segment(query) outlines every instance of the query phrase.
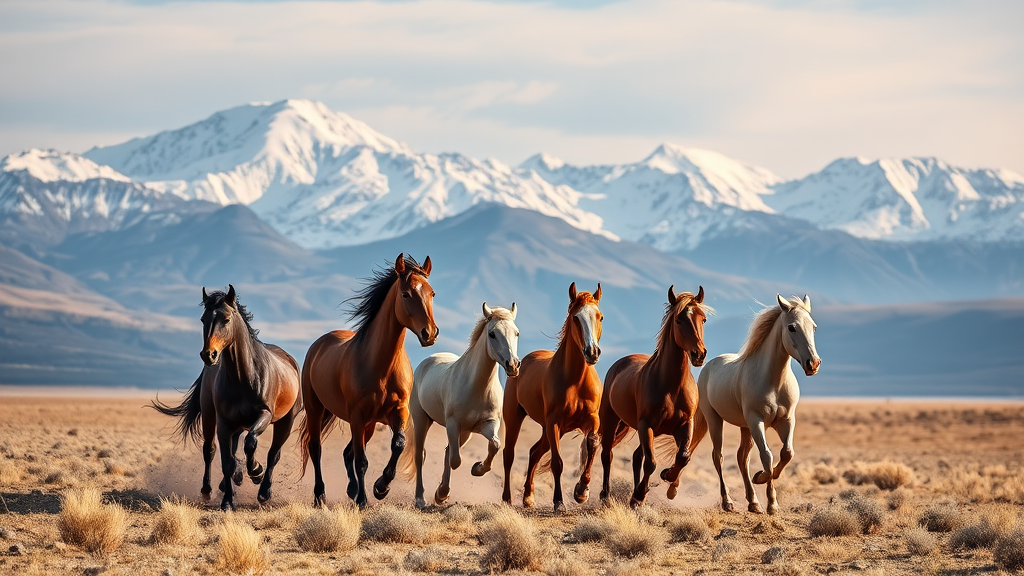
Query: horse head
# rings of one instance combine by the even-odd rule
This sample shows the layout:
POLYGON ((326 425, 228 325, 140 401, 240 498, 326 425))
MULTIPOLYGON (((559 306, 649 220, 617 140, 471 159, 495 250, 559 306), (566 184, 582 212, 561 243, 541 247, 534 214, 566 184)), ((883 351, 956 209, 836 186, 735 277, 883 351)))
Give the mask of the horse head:
POLYGON ((703 339, 703 328, 707 318, 705 310, 702 304, 704 297, 703 287, 701 285, 696 295, 686 292, 677 295, 674 291, 674 285, 668 289, 668 301, 670 312, 673 316, 672 323, 672 335, 675 342, 687 355, 694 368, 702 366, 706 358, 707 351, 703 339))
POLYGON ((797 360, 807 376, 811 376, 817 373, 821 364, 821 360, 816 351, 814 335, 816 325, 811 316, 811 306, 809 297, 805 295, 802 300, 798 298, 787 300, 777 293, 777 300, 783 315, 782 321, 786 327, 783 337, 783 341, 786 351, 793 359, 797 360))
POLYGON ((601 351, 599 343, 602 332, 603 315, 600 311, 598 305, 603 292, 599 282, 593 295, 589 292, 577 292, 576 286, 574 282, 569 286, 569 296, 570 300, 569 315, 572 319, 571 325, 572 336, 581 349, 587 364, 592 365, 597 364, 601 351))
POLYGON ((487 350, 490 358, 503 367, 508 377, 518 377, 521 362, 517 352, 518 346, 519 331, 514 322, 517 314, 517 306, 513 301, 511 309, 506 309, 501 307, 491 308, 484 302, 482 306, 482 310, 486 324, 485 331, 487 338, 487 350))
POLYGON ((423 347, 432 346, 440 333, 433 316, 432 301, 435 293, 428 281, 432 266, 428 255, 422 266, 416 266, 411 262, 407 262, 403 253, 396 259, 394 267, 398 277, 396 282, 397 292, 400 296, 395 306, 396 317, 400 323, 414 333, 423 347))
POLYGON ((239 322, 235 289, 229 283, 229 289, 227 293, 216 291, 208 295, 204 286, 202 290, 204 311, 202 316, 204 345, 200 355, 205 365, 210 366, 217 364, 224 349, 233 343, 235 334, 235 325, 239 322))

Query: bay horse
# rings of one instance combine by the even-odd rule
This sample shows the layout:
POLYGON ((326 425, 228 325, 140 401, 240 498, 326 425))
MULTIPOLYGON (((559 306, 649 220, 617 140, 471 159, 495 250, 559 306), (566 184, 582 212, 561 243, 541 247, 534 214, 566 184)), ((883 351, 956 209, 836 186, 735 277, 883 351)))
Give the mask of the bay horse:
POLYGON ((677 295, 672 285, 668 290, 668 299, 654 354, 633 354, 622 358, 613 364, 606 374, 601 406, 603 486, 600 497, 603 501, 609 498, 613 447, 623 440, 631 428, 638 431, 640 443, 633 455, 634 490, 630 502, 631 506, 642 504, 648 494, 650 477, 657 467, 654 450, 654 440, 657 436, 672 435, 676 448, 673 466, 662 470, 661 479, 669 483, 668 499, 674 498, 678 489, 679 475, 689 460, 694 417, 698 409, 698 395, 697 384, 691 373, 690 366, 700 367, 704 362, 707 352, 703 340, 703 326, 711 309, 703 304, 704 290, 700 286, 697 295, 686 292, 677 295))
POLYGON ((221 510, 234 510, 232 479, 236 485, 241 484, 241 473, 235 456, 240 435, 248 429, 244 444, 245 466, 250 479, 260 486, 257 498, 262 504, 271 498, 273 471, 280 458, 280 450, 290 434, 294 418, 300 410, 298 365, 293 357, 278 346, 262 343, 257 337, 258 331, 251 326, 252 315, 238 301, 234 287, 230 284, 227 292, 202 290, 204 312, 202 316, 204 345, 200 355, 204 363, 203 371, 179 406, 172 407, 154 400, 151 406, 163 414, 180 418, 177 428, 183 439, 190 437, 198 443, 201 423, 205 469, 201 492, 203 499, 209 501, 212 490, 210 479, 212 462, 217 449, 214 443, 215 434, 220 447, 223 478, 219 487, 223 494, 221 510), (259 437, 272 422, 274 429, 265 469, 254 457, 259 437))
POLYGON ((308 461, 312 459, 315 474, 314 505, 321 508, 325 503, 325 487, 321 470, 322 436, 339 418, 349 423, 352 438, 342 453, 349 479, 347 494, 362 508, 366 506, 365 476, 368 465, 365 448, 379 422, 389 425, 392 431, 391 457, 372 489, 377 500, 385 497, 395 476, 397 462, 406 445, 405 430, 409 420, 409 401, 413 380, 413 369, 404 348, 405 329, 412 330, 423 347, 434 345, 439 333, 433 317, 432 303, 434 291, 428 281, 432 266, 428 255, 422 266, 409 256, 400 253, 393 265, 376 272, 365 287, 352 299, 357 302, 351 316, 356 322, 355 330, 335 330, 320 337, 309 348, 302 367, 301 383, 305 414, 300 440, 303 475, 308 461))
POLYGON ((550 467, 554 477, 553 509, 557 512, 564 510, 561 482, 563 463, 559 450, 559 440, 568 432, 579 429, 585 436, 582 449, 585 455, 582 472, 573 494, 578 503, 586 502, 589 495, 590 472, 599 441, 599 410, 601 395, 601 382, 593 366, 599 359, 603 316, 598 307, 602 294, 600 282, 594 293, 578 292, 573 282, 569 288, 568 313, 560 333, 558 346, 554 352, 546 350, 532 352, 523 358, 518 377, 508 377, 504 394, 503 415, 507 429, 503 454, 504 474, 503 502, 511 503, 510 475, 515 456, 515 446, 524 420, 527 415, 543 426, 542 436, 530 449, 523 501, 525 508, 534 506, 534 477, 540 458, 550 450, 550 467))
POLYGON ((768 514, 777 514, 779 510, 774 482, 794 456, 793 442, 796 420, 796 409, 799 398, 799 386, 790 364, 790 357, 798 361, 806 376, 812 376, 818 372, 822 360, 816 352, 814 333, 816 326, 811 315, 810 297, 785 299, 777 294, 777 306, 767 307, 754 318, 747 338, 739 353, 721 355, 708 362, 699 375, 698 382, 700 408, 690 449, 691 454, 709 428, 713 444, 712 458, 719 475, 723 511, 734 511, 734 506, 722 474, 722 438, 724 421, 741 428, 741 440, 737 455, 738 467, 743 478, 749 512, 762 513, 748 473, 748 456, 753 444, 759 449, 763 469, 754 475, 752 483, 767 484, 768 514), (783 443, 778 464, 773 469, 773 456, 766 442, 766 426, 775 429, 783 443))
POLYGON ((425 508, 422 466, 425 455, 425 440, 430 426, 435 422, 445 427, 448 439, 441 482, 434 495, 434 502, 441 506, 449 496, 451 471, 461 466, 460 448, 466 444, 471 433, 481 434, 488 442, 488 452, 485 459, 474 464, 471 469, 473 476, 482 476, 490 470, 494 458, 501 446, 499 435, 502 407, 502 389, 498 374, 498 365, 502 367, 509 378, 519 374, 518 340, 519 331, 514 322, 518 311, 515 303, 508 309, 501 307, 490 308, 485 301, 482 305, 483 316, 471 331, 469 348, 461 357, 451 353, 433 354, 421 362, 415 370, 410 408, 414 430, 414 448, 402 455, 402 469, 415 463, 416 485, 415 503, 418 508, 425 508))

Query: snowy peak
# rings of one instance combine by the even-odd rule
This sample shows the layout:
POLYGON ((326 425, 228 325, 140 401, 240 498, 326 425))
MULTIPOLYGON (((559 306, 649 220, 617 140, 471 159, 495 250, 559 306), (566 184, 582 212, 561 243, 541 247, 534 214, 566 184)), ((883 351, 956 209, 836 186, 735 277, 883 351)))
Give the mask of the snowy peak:
POLYGON ((34 178, 42 182, 82 182, 92 179, 105 179, 129 183, 131 179, 108 166, 99 165, 88 159, 76 154, 51 150, 33 149, 7 156, 0 163, 0 171, 7 172, 24 171, 34 178))

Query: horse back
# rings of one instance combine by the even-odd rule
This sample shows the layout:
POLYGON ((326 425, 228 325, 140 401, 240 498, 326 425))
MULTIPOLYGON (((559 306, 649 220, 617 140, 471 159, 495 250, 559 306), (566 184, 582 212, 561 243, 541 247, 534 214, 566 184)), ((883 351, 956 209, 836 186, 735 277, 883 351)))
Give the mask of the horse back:
POLYGON ((619 359, 610 367, 606 375, 603 393, 601 397, 602 415, 610 410, 631 428, 636 428, 639 418, 639 407, 638 392, 641 387, 641 369, 650 357, 643 354, 632 354, 619 359))
POLYGON ((301 407, 300 396, 299 367, 294 357, 276 345, 269 344, 265 347, 278 364, 278 368, 273 376, 269 381, 267 396, 264 400, 273 413, 273 420, 276 421, 291 412, 297 405, 301 407))
POLYGON ((312 394, 330 413, 347 420, 347 409, 343 391, 337 386, 341 379, 342 357, 355 332, 347 330, 336 330, 324 334, 311 345, 306 354, 302 367, 302 386, 303 394, 312 394))

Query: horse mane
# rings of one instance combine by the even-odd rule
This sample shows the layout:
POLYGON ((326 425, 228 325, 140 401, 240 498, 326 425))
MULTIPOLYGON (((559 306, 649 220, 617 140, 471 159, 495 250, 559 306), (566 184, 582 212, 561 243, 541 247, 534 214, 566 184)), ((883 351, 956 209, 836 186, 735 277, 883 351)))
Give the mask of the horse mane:
MULTIPOLYGON (((469 340, 470 347, 481 337, 481 336, 490 319, 486 317, 481 317, 477 322, 472 331, 469 340)), ((496 318, 499 320, 505 320, 512 321, 514 320, 509 310, 501 307, 492 308, 492 318, 496 318)))
POLYGON ((558 335, 558 341, 561 342, 568 330, 573 317, 583 306, 591 304, 597 304, 597 302, 593 297, 592 293, 583 291, 577 293, 576 298, 569 305, 566 318, 558 335))
MULTIPOLYGON (((265 344, 258 337, 258 330, 251 325, 253 314, 247 310, 245 306, 240 303, 236 292, 234 308, 243 321, 248 337, 249 354, 244 355, 247 361, 245 365, 240 364, 236 356, 235 361, 240 380, 244 381, 248 379, 253 385, 254 390, 261 398, 265 391, 266 384, 265 377, 268 372, 271 359, 265 344)), ((212 291, 202 305, 207 309, 219 307, 225 303, 227 294, 222 291, 212 291)))
MULTIPOLYGON (((386 263, 384 268, 380 268, 374 271, 372 277, 364 280, 365 286, 345 302, 353 302, 353 305, 349 311, 350 319, 355 322, 354 330, 357 338, 363 333, 363 329, 370 325, 384 304, 391 287, 399 276, 392 263, 386 263)), ((405 255, 404 259, 406 267, 404 275, 406 279, 413 274, 427 275, 418 262, 411 256, 405 255)))
MULTIPOLYGON (((693 302, 695 295, 689 292, 683 292, 678 294, 676 303, 665 303, 665 313, 656 340, 656 347, 655 354, 658 350, 662 350, 669 342, 672 332, 671 325, 677 308, 684 309, 693 302)), ((696 304, 708 317, 716 312, 711 306, 701 303, 696 304)))
MULTIPOLYGON (((258 340, 258 336, 259 330, 252 326, 253 314, 247 310, 246 306, 239 302, 238 297, 236 292, 235 305, 236 309, 243 320, 249 334, 252 339, 258 340)), ((200 306, 206 308, 217 308, 224 304, 227 296, 224 291, 215 290, 208 294, 207 299, 200 303, 200 306)))
MULTIPOLYGON (((782 313, 782 309, 777 305, 773 306, 767 306, 755 316, 752 322, 747 339, 739 353, 740 358, 744 359, 748 358, 762 347, 770 335, 776 321, 782 313)), ((800 298, 794 296, 787 300, 791 305, 800 307, 806 309, 806 306, 800 298)))

